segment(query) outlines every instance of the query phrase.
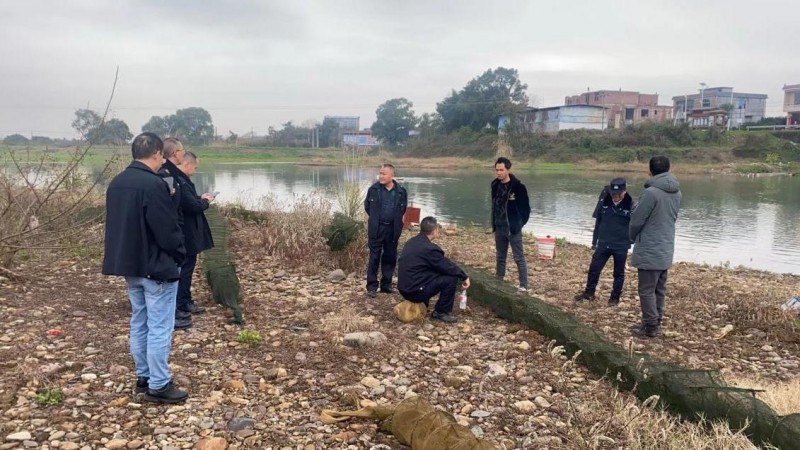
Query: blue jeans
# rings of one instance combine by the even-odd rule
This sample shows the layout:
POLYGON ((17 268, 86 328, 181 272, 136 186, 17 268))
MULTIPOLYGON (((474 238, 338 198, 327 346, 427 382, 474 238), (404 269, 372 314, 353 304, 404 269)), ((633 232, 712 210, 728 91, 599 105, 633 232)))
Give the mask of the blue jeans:
POLYGON ((137 377, 149 377, 149 387, 155 390, 160 389, 170 382, 171 378, 168 362, 175 319, 175 311, 178 282, 157 282, 146 278, 134 277, 126 277, 129 298, 132 309, 132 314, 130 324, 130 350, 134 360, 137 377))
POLYGON ((500 232, 495 232, 496 256, 496 276, 500 279, 505 278, 506 268, 506 263, 509 245, 511 246, 513 257, 518 269, 519 281, 519 286, 528 288, 528 280, 527 265, 524 252, 522 237, 522 231, 515 234, 505 235, 500 232))

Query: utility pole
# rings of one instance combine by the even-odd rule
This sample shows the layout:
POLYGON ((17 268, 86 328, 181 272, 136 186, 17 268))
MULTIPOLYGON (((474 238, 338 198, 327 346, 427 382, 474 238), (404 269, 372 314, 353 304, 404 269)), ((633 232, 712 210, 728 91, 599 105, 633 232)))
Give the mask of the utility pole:
POLYGON ((733 99, 734 101, 734 97, 733 86, 731 89, 730 102, 731 108, 730 106, 728 121, 728 128, 727 126, 728 131, 730 131, 732 126, 733 112, 735 111, 734 106, 733 99))

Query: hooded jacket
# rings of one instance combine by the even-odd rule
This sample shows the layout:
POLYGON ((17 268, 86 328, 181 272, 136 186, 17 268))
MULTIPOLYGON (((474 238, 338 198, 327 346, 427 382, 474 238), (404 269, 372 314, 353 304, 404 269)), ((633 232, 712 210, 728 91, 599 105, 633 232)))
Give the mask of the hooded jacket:
MULTIPOLYGON (((528 193, 524 184, 516 177, 510 173, 509 190, 508 198, 506 202, 507 214, 510 235, 516 234, 520 232, 529 219, 531 211, 530 203, 528 193)), ((499 179, 494 179, 491 184, 492 214, 491 212, 492 228, 492 232, 496 231, 495 220, 495 212, 494 201, 499 194, 498 190, 501 183, 499 179)))
POLYGON ((592 242, 592 246, 599 249, 620 250, 626 250, 630 248, 629 231, 629 227, 631 219, 631 212, 633 208, 633 201, 630 195, 626 192, 623 198, 618 205, 614 205, 611 194, 607 194, 599 204, 596 210, 596 219, 592 242))
POLYGON ((629 234, 630 240, 634 245, 631 264, 641 270, 666 270, 672 265, 674 253, 675 233, 675 225, 680 208, 681 196, 679 181, 670 172, 664 172, 649 179, 644 185, 645 189, 631 215, 629 234))

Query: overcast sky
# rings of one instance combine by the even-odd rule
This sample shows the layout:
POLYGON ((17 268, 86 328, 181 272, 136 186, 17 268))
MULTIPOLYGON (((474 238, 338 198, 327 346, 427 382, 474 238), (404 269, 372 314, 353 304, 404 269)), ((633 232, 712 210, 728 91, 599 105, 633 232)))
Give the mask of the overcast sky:
POLYGON ((360 115, 362 128, 371 125, 377 105, 392 97, 407 97, 418 114, 435 111, 436 103, 487 69, 500 66, 517 68, 534 106, 563 105, 564 97, 593 89, 620 89, 660 94, 660 104, 671 104, 671 96, 697 92, 700 82, 768 95, 767 116, 782 115, 782 85, 800 83, 800 5, 797 0, 775 1, 594 1, 350 1, 92 0, 3 1, 0 10, 0 136, 16 133, 72 138, 76 133, 69 127, 77 108, 105 109, 117 65, 120 73, 111 115, 125 121, 135 135, 152 115, 167 115, 182 107, 200 106, 210 111, 219 134, 255 132, 260 134, 289 120, 299 123, 329 115, 360 115))

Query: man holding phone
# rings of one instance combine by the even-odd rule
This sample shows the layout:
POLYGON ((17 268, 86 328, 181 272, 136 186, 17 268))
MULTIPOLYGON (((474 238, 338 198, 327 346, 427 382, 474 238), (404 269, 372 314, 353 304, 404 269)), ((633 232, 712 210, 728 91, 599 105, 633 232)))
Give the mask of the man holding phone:
POLYGON ((192 279, 197 260, 197 255, 203 251, 214 247, 214 243, 210 228, 204 212, 215 199, 217 193, 211 194, 205 193, 201 196, 197 195, 196 187, 190 178, 195 174, 199 166, 199 160, 193 152, 185 152, 181 164, 176 172, 181 188, 180 209, 183 217, 182 230, 184 235, 187 257, 181 269, 176 306, 177 314, 199 314, 205 312, 205 308, 196 305, 192 297, 191 290, 192 279))

